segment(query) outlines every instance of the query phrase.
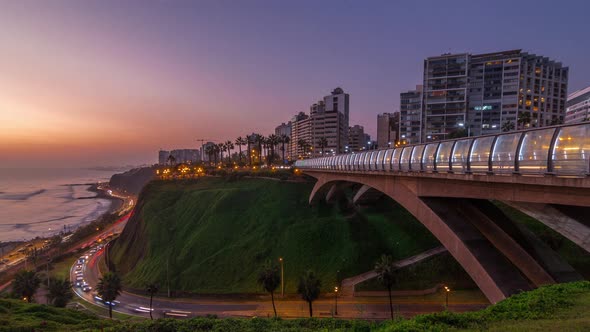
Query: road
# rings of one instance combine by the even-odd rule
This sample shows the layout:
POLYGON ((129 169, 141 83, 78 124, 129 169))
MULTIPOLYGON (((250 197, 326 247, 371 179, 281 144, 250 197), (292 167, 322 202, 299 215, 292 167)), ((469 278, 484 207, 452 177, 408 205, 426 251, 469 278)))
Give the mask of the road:
MULTIPOLYGON (((272 306, 269 297, 254 297, 248 300, 227 298, 223 299, 202 298, 182 299, 171 299, 158 297, 153 300, 153 318, 164 317, 190 317, 214 314, 220 317, 266 317, 272 315, 272 306)), ((390 311, 387 297, 381 298, 340 297, 338 301, 338 318, 389 319, 390 311)), ((149 297, 126 292, 122 292, 113 310, 122 313, 149 317, 149 297)), ((403 302, 399 300, 394 300, 394 309, 397 315, 408 317, 418 314, 436 312, 444 310, 444 303, 412 302, 403 302)), ((307 303, 295 297, 290 297, 284 300, 275 296, 278 314, 284 318, 307 317, 309 316, 307 303)), ((92 255, 84 266, 83 271, 84 278, 94 289, 100 277, 98 266, 100 260, 104 254, 104 248, 92 255)), ((314 317, 331 317, 335 306, 333 295, 318 299, 313 305, 314 317)), ((449 310, 458 312, 480 310, 488 305, 483 303, 450 303, 449 310)), ((108 307, 93 298, 92 292, 83 292, 80 288, 74 287, 76 294, 83 299, 89 302, 108 307)), ((75 280, 74 266, 72 266, 72 280, 75 280)))

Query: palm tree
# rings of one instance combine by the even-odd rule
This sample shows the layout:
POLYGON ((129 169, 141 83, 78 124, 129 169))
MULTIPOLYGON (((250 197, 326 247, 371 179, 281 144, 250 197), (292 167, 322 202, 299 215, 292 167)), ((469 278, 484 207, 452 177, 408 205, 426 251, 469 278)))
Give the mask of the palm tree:
POLYGON ((266 137, 262 135, 258 135, 257 140, 258 144, 259 158, 258 160, 261 165, 262 165, 263 155, 263 148, 266 148, 266 137))
POLYGON ((208 156, 209 162, 209 164, 211 164, 212 158, 212 154, 213 156, 214 150, 213 145, 207 145, 205 148, 205 152, 208 156))
POLYGON ((274 300, 274 292, 280 284, 280 274, 278 266, 274 265, 268 261, 264 269, 260 273, 258 277, 258 282, 262 287, 263 289, 271 294, 271 299, 275 318, 277 317, 277 313, 274 300))
POLYGON ((219 164, 218 163, 218 160, 221 150, 219 145, 213 145, 213 153, 215 165, 219 164))
POLYGON ((310 317, 314 317, 313 316, 312 302, 318 298, 320 293, 321 282, 314 273, 313 271, 309 270, 301 277, 299 282, 298 289, 298 293, 301 294, 303 300, 308 301, 310 317))
POLYGON ((271 135, 270 139, 272 147, 272 161, 274 161, 275 157, 275 148, 282 142, 282 138, 279 136, 272 134, 274 135, 271 135))
POLYGON ((231 150, 234 149, 234 144, 230 141, 229 140, 225 142, 225 146, 227 151, 228 151, 228 163, 232 164, 231 163, 231 150))
POLYGON ((508 120, 503 123, 501 128, 502 132, 508 132, 514 130, 515 126, 513 122, 509 120, 508 120))
POLYGON ((322 156, 324 155, 324 149, 328 146, 328 142, 326 138, 324 137, 320 137, 322 138, 319 138, 317 143, 319 148, 321 148, 322 156))
POLYGON ((238 146, 239 152, 239 162, 241 165, 242 161, 242 155, 241 146, 245 145, 247 144, 246 139, 245 139, 240 136, 241 137, 238 137, 234 143, 238 146))
POLYGON ((120 293, 122 288, 121 285, 121 280, 118 275, 112 272, 107 272, 100 278, 96 288, 98 294, 104 302, 108 302, 109 306, 109 315, 112 320, 112 306, 113 302, 117 297, 120 293))
POLYGON ((150 295, 150 319, 154 320, 153 319, 152 315, 152 311, 153 295, 157 293, 159 289, 157 284, 151 283, 147 285, 146 290, 149 295, 150 295))
POLYGON ((388 255, 382 255, 379 261, 375 265, 374 271, 378 274, 378 280, 388 289, 391 319, 393 319, 392 291, 392 287, 395 281, 395 273, 394 275, 395 268, 392 257, 388 255))
POLYGON ((167 162, 169 162, 169 165, 174 165, 176 162, 176 158, 174 156, 170 155, 169 156, 167 159, 167 162))
POLYGON ((297 144, 303 151, 303 158, 305 158, 306 152, 309 145, 307 141, 303 139, 299 139, 297 143, 297 144))
POLYGON ((520 129, 524 129, 531 121, 531 114, 528 112, 522 112, 518 114, 518 117, 517 122, 520 126, 520 129))
POLYGON ((253 135, 248 135, 250 136, 246 136, 248 150, 247 153, 248 158, 250 167, 252 167, 252 157, 251 144, 252 144, 254 139, 253 135))
MULTIPOLYGON (((220 159, 219 157, 221 163, 223 163, 223 152, 226 151, 226 148, 224 143, 218 143, 217 146, 217 150, 219 154, 220 159)), ((217 162, 216 163, 217 165, 217 162)))
POLYGON ((47 286, 47 297, 50 303, 57 307, 65 307, 69 301, 73 298, 72 285, 68 279, 62 279, 50 278, 49 283, 47 286))
POLYGON ((24 270, 20 270, 15 276, 13 283, 13 291, 25 300, 30 303, 32 302, 35 293, 38 289, 40 285, 41 281, 37 275, 34 271, 24 270))
POLYGON ((280 141, 282 145, 282 160, 283 164, 284 164, 286 160, 285 157, 285 144, 288 144, 290 141, 290 137, 286 135, 282 134, 280 138, 280 141))

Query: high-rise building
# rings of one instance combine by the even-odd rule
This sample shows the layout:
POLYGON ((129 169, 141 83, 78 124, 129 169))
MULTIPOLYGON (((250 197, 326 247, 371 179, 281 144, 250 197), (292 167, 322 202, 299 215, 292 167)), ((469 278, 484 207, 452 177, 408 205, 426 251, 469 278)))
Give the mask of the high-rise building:
POLYGON ((201 154, 200 150, 196 149, 176 149, 171 151, 160 150, 158 154, 159 164, 162 165, 168 164, 170 162, 169 158, 172 157, 175 164, 182 163, 192 163, 196 162, 201 161, 201 154))
POLYGON ((394 144, 399 141, 400 114, 401 113, 396 112, 394 113, 385 113, 377 115, 377 146, 380 148, 385 148, 396 145, 394 144))
POLYGON ((176 149, 171 151, 170 150, 170 155, 174 158, 176 163, 192 163, 197 162, 201 160, 201 154, 200 150, 196 149, 176 149))
POLYGON ((566 104, 565 123, 575 123, 585 121, 590 121, 590 87, 584 88, 586 89, 579 90, 569 95, 566 104))
POLYGON ((290 148, 289 153, 290 160, 295 160, 309 157, 311 153, 312 142, 311 127, 311 120, 310 116, 303 112, 301 112, 294 116, 291 121, 291 129, 290 148), (306 143, 303 145, 299 143, 306 143))
POLYGON ((332 155, 345 152, 345 148, 348 144, 349 112, 349 94, 345 93, 342 88, 337 88, 332 91, 330 95, 326 96, 320 101, 314 104, 310 107, 310 111, 312 138, 312 156, 322 156, 322 151, 326 154, 332 155))
POLYGON ((161 149, 158 153, 158 161, 159 165, 163 165, 167 164, 169 156, 170 156, 170 151, 162 150, 161 149))
POLYGON ((402 144, 412 144, 421 142, 422 132, 423 114, 422 109, 423 89, 422 85, 417 85, 415 90, 400 93, 400 106, 399 129, 399 142, 402 144))
POLYGON ((290 137, 291 135, 291 122, 287 122, 289 123, 283 123, 275 128, 275 135, 279 136, 280 137, 284 135, 290 137))
POLYGON ((422 141, 440 140, 465 134, 475 136, 531 127, 540 127, 562 122, 565 114, 565 103, 567 94, 568 68, 559 63, 544 57, 516 50, 482 54, 447 54, 427 58, 424 62, 424 77, 422 141))
POLYGON ((364 127, 359 125, 355 125, 349 128, 349 134, 347 150, 345 146, 345 153, 352 152, 356 152, 360 151, 365 147, 367 142, 364 131, 364 127))

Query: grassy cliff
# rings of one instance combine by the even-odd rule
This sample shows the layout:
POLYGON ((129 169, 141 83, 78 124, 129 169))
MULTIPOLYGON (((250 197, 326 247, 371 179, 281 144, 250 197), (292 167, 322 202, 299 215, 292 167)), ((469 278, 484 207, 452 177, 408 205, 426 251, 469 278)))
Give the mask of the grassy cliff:
POLYGON ((255 278, 265 261, 285 257, 285 292, 295 293, 298 277, 307 269, 312 269, 318 273, 325 291, 331 289, 335 284, 338 272, 341 279, 373 269, 376 260, 384 253, 390 254, 396 259, 404 258, 439 245, 435 238, 406 211, 390 200, 380 206, 363 212, 342 212, 338 204, 332 206, 322 205, 310 207, 307 201, 312 188, 312 183, 294 183, 260 179, 243 179, 231 181, 221 178, 202 178, 189 181, 155 181, 148 184, 140 196, 136 212, 111 250, 111 255, 127 286, 142 289, 147 282, 157 282, 165 288, 168 273, 172 290, 202 293, 248 293, 261 292, 255 278))

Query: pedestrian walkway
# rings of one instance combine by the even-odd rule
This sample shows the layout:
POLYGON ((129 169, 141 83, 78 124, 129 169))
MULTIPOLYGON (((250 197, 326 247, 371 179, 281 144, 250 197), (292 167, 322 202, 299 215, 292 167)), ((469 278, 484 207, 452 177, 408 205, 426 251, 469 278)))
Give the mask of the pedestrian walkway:
MULTIPOLYGON (((378 275, 374 270, 372 270, 353 277, 351 277, 343 280, 341 284, 342 292, 341 294, 344 296, 355 296, 355 288, 357 284, 361 283, 374 278, 378 275)), ((442 246, 440 246, 402 260, 400 260, 394 263, 395 269, 399 269, 416 263, 428 258, 439 254, 447 251, 447 249, 442 246)))

